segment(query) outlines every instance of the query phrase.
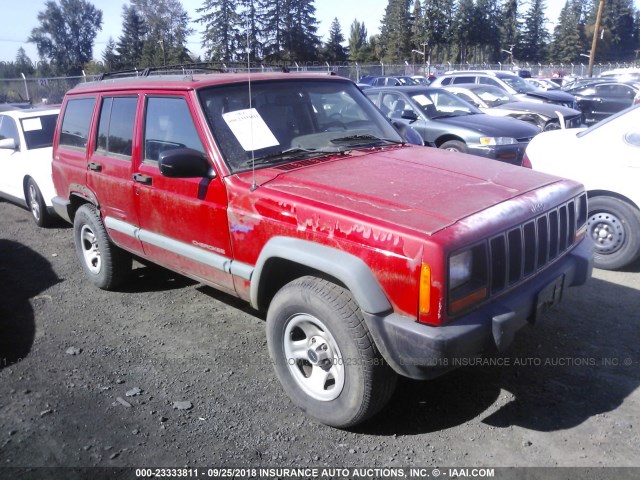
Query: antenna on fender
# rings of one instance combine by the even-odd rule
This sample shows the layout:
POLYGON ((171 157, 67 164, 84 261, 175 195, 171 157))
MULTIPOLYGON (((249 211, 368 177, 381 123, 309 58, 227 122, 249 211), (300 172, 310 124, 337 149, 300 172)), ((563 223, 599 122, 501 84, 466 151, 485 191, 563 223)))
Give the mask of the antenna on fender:
POLYGON ((250 118, 251 140, 251 153, 252 175, 252 184, 250 190, 251 192, 255 191, 258 187, 255 176, 255 155, 254 140, 253 136, 254 132, 253 127, 252 101, 251 80, 251 71, 250 56, 251 52, 250 45, 250 30, 249 17, 247 20, 247 46, 246 44, 247 52, 247 65, 248 83, 249 105, 250 118))

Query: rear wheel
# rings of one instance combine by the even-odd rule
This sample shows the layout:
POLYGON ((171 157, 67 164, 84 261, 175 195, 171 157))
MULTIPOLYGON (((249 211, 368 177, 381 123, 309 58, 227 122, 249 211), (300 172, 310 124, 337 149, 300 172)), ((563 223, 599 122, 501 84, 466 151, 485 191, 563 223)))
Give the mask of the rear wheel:
POLYGON ((132 268, 132 256, 114 245, 110 240, 95 206, 87 204, 82 206, 77 210, 74 220, 74 241, 77 255, 88 279, 97 287, 106 290, 111 290, 116 288, 126 280, 132 268))
POLYGON ((395 386, 396 375, 381 357, 366 326, 361 312, 349 291, 344 288, 325 280, 308 276, 297 279, 286 285, 275 295, 267 313, 267 338, 270 354, 278 377, 285 391, 294 403, 310 416, 325 424, 342 428, 353 426, 364 421, 382 409, 391 397, 395 386))
POLYGON ((640 212, 628 204, 616 198, 602 196, 589 199, 588 235, 593 240, 595 248, 594 255, 594 267, 610 270, 621 268, 632 262, 640 256, 640 212))
POLYGON ((465 143, 461 141, 455 140, 449 140, 451 141, 444 142, 439 148, 446 150, 463 153, 467 153, 467 148, 465 143))
POLYGON ((51 222, 52 218, 48 211, 40 190, 35 181, 31 178, 28 179, 26 187, 26 197, 27 203, 36 224, 41 227, 47 227, 51 222))

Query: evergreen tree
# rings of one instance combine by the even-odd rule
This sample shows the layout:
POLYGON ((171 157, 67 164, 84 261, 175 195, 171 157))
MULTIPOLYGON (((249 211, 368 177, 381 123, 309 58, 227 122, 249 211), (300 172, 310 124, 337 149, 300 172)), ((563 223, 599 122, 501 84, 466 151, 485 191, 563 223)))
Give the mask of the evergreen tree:
POLYGON ((29 75, 33 75, 35 69, 33 63, 26 53, 23 47, 20 47, 17 52, 15 62, 15 68, 18 73, 24 73, 25 76, 29 75))
MULTIPOLYGON (((420 57, 418 63, 426 63, 427 60, 425 51, 422 44, 428 44, 425 40, 426 33, 425 28, 425 20, 426 20, 420 0, 415 0, 412 11, 411 36, 411 43, 412 49, 423 53, 420 57)), ((412 57, 419 55, 412 51, 412 57)))
POLYGON ((410 0, 389 0, 381 23, 380 36, 381 45, 384 49, 383 60, 388 63, 399 62, 410 57, 411 52, 411 35, 409 13, 410 0))
POLYGON ((428 45, 421 51, 426 51, 427 55, 427 59, 431 58, 431 60, 436 62, 443 61, 445 56, 444 54, 439 54, 432 58, 432 52, 438 52, 448 50, 453 37, 452 24, 454 16, 454 3, 448 0, 424 0, 424 37, 423 42, 428 45))
POLYGON ((287 41, 285 47, 287 54, 285 58, 289 61, 302 60, 312 60, 318 56, 319 48, 321 41, 317 34, 317 21, 315 17, 315 11, 314 0, 290 0, 290 11, 288 17, 286 36, 287 41))
POLYGON ((357 62, 361 63, 365 61, 369 53, 368 48, 369 47, 367 39, 367 30, 364 23, 360 23, 356 18, 351 25, 349 40, 349 60, 353 62, 357 62))
POLYGON ((346 40, 342 33, 340 24, 337 18, 334 18, 331 25, 329 33, 329 38, 323 47, 322 52, 322 59, 331 63, 346 61, 347 57, 347 53, 344 46, 341 44, 346 40))
POLYGON ((514 51, 514 55, 521 60, 529 62, 540 62, 546 58, 546 47, 549 35, 545 26, 546 20, 545 14, 546 8, 545 0, 532 0, 530 6, 523 19, 523 27, 520 35, 519 42, 514 51))
POLYGON ((232 0, 205 0, 202 8, 197 9, 197 12, 204 14, 196 21, 205 25, 205 29, 202 39, 202 47, 206 49, 205 56, 212 59, 227 62, 238 59, 239 47, 243 29, 241 23, 241 18, 236 9, 236 2, 232 0))
POLYGON ((262 31, 263 51, 264 58, 268 61, 279 61, 283 56, 285 40, 284 41, 286 26, 285 16, 289 8, 290 0, 259 0, 259 6, 260 10, 258 16, 262 31))
POLYGON ((261 58, 263 46, 260 34, 260 12, 254 0, 241 0, 240 23, 240 36, 238 43, 242 49, 239 53, 239 57, 242 61, 246 61, 247 49, 250 51, 250 61, 257 61, 261 58), (247 48, 247 41, 249 44, 249 48, 247 48))
POLYGON ((187 13, 179 0, 131 0, 131 4, 137 11, 147 28, 144 44, 142 51, 141 66, 156 66, 185 63, 191 61, 187 47, 187 37, 194 31, 189 26, 189 18, 187 13))
POLYGON ((80 74, 85 63, 91 62, 94 42, 97 33, 102 27, 102 11, 86 0, 60 0, 59 4, 52 0, 48 0, 45 4, 45 10, 39 12, 37 17, 40 25, 32 30, 27 42, 35 43, 40 57, 49 60, 57 72, 64 74, 76 75, 80 74))
POLYGON ((116 51, 116 43, 112 37, 109 37, 107 44, 103 53, 102 54, 102 58, 104 66, 104 71, 112 71, 120 69, 120 60, 119 56, 116 51))
POLYGON ((554 31, 551 43, 549 49, 549 57, 552 62, 557 63, 569 63, 573 62, 578 63, 582 62, 581 55, 589 50, 584 33, 584 16, 580 0, 567 0, 560 13, 559 19, 554 31))
POLYGON ((500 37, 500 17, 499 8, 497 0, 477 0, 476 10, 477 10, 476 24, 478 44, 481 46, 480 57, 477 61, 486 62, 496 61, 499 57, 501 48, 500 37))
POLYGON ((456 17, 453 25, 454 37, 458 51, 457 61, 461 63, 468 63, 474 61, 473 52, 473 47, 478 43, 478 37, 476 25, 477 13, 476 7, 473 0, 459 0, 456 13, 456 17))
POLYGON ((122 18, 123 20, 122 33, 118 39, 116 47, 120 62, 123 68, 131 69, 140 65, 146 34, 146 26, 142 18, 134 6, 123 5, 122 18))
POLYGON ((623 61, 634 57, 634 15, 633 0, 608 0, 605 4, 601 26, 605 31, 600 33, 602 38, 598 44, 597 53, 611 61, 623 61))
POLYGON ((508 50, 512 50, 518 43, 519 26, 518 21, 518 0, 506 0, 503 5, 501 16, 500 32, 501 48, 508 50))

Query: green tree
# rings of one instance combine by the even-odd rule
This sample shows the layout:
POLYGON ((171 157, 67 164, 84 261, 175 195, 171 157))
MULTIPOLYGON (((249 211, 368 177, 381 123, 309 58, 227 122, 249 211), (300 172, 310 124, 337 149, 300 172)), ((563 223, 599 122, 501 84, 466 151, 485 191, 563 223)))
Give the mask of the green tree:
POLYGON ((356 18, 351 25, 348 46, 349 44, 349 60, 353 62, 359 62, 361 63, 367 59, 369 54, 369 45, 367 39, 367 30, 364 22, 360 23, 356 18))
POLYGON ((452 36, 452 24, 454 16, 454 11, 455 3, 448 0, 424 0, 423 7, 423 26, 424 34, 422 43, 426 43, 426 48, 419 49, 427 52, 427 60, 434 62, 444 61, 446 55, 444 52, 449 50, 452 36), (432 52, 436 52, 435 59, 432 52))
POLYGON ((477 0, 476 8, 477 14, 475 21, 475 27, 477 30, 477 42, 480 47, 479 58, 475 61, 484 62, 493 62, 497 61, 500 55, 501 46, 500 39, 500 27, 501 23, 499 6, 497 0, 477 0))
POLYGON ((264 44, 264 57, 269 61, 290 63, 296 61, 311 61, 317 59, 321 42, 317 34, 317 21, 315 17, 315 11, 314 0, 264 0, 260 5, 261 9, 260 16, 263 28, 264 44))
POLYGON ((141 55, 141 66, 157 66, 186 63, 191 61, 187 44, 187 38, 194 31, 189 25, 189 17, 183 6, 179 0, 131 0, 131 5, 135 8, 146 26, 146 32, 144 44, 141 55))
POLYGON ((236 2, 232 0, 205 0, 203 7, 197 9, 197 13, 202 13, 202 16, 196 21, 203 24, 205 28, 202 38, 202 47, 205 48, 205 56, 208 58, 225 62, 233 61, 238 59, 239 47, 242 29, 241 18, 236 9, 236 2))
POLYGON ((579 63, 583 61, 582 54, 586 55, 590 47, 588 47, 585 35, 585 17, 581 0, 567 0, 560 13, 557 25, 554 30, 551 42, 549 46, 549 57, 552 62, 557 63, 579 63))
POLYGON ((477 10, 473 0, 459 0, 456 12, 456 17, 453 23, 454 38, 458 49, 458 55, 456 60, 462 63, 474 61, 473 50, 478 42, 478 37, 476 25, 477 10))
POLYGON ((140 66, 145 39, 147 31, 146 26, 141 16, 134 6, 123 5, 122 18, 123 20, 122 33, 118 39, 116 48, 122 67, 131 69, 140 66))
POLYGON ((63 74, 77 75, 81 73, 84 65, 92 59, 93 48, 96 35, 102 29, 102 11, 86 0, 60 0, 59 4, 52 0, 48 0, 45 4, 45 9, 39 12, 37 18, 41 25, 31 30, 28 41, 36 45, 40 57, 49 60, 56 72, 63 74))
POLYGON ((528 9, 523 18, 523 26, 519 37, 519 41, 514 50, 514 54, 518 59, 529 62, 542 62, 546 57, 547 43, 549 35, 545 25, 546 21, 545 10, 546 12, 546 5, 544 0, 532 0, 528 9))
POLYGON ((25 76, 29 75, 33 75, 35 69, 33 63, 26 53, 23 47, 20 47, 17 52, 15 62, 15 66, 16 70, 20 73, 24 73, 25 76))
POLYGON ((322 59, 331 63, 346 61, 347 57, 347 52, 345 48, 342 44, 346 39, 342 33, 340 24, 337 18, 334 18, 331 25, 329 33, 329 37, 322 49, 322 59))
POLYGON ((390 63, 399 62, 410 57, 411 53, 411 25, 409 12, 410 0, 389 0, 385 13, 381 22, 380 35, 380 40, 384 50, 383 57, 384 61, 390 63))
POLYGON ((120 58, 116 51, 116 44, 113 38, 109 36, 109 39, 104 51, 103 50, 102 57, 105 71, 111 71, 120 69, 120 58))
POLYGON ((602 40, 598 45, 597 53, 611 61, 623 61, 633 58, 635 54, 634 49, 634 15, 633 0, 608 0, 605 4, 601 26, 604 31, 600 33, 602 40))
POLYGON ((518 43, 519 26, 518 21, 518 0, 505 0, 501 11, 500 36, 501 48, 508 50, 513 49, 518 43))

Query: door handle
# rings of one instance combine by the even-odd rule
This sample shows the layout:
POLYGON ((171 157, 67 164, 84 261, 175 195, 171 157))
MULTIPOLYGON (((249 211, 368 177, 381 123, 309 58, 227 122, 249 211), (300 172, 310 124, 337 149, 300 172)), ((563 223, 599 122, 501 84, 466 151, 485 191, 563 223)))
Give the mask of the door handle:
POLYGON ((100 172, 102 171, 102 166, 100 163, 90 162, 88 164, 88 168, 93 171, 100 172))
POLYGON ((145 185, 151 185, 152 183, 152 177, 145 175, 137 173, 133 173, 133 180, 136 182, 141 183, 145 185))

